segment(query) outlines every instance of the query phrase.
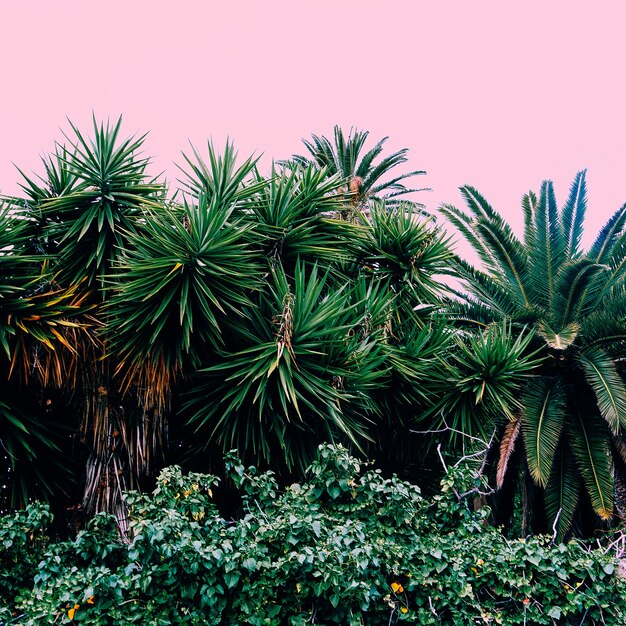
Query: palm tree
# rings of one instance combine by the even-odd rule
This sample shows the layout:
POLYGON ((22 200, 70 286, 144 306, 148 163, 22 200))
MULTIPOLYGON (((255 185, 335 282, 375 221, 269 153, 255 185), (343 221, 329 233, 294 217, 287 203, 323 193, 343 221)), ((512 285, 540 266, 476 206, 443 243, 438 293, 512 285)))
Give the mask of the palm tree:
MULTIPOLYGON (((347 140, 340 126, 334 126, 334 143, 325 136, 312 135, 312 140, 302 140, 308 151, 309 155, 293 155, 291 163, 303 167, 313 165, 324 170, 328 176, 336 176, 343 181, 339 191, 345 198, 345 202, 351 212, 367 210, 371 199, 385 199, 389 206, 396 203, 399 197, 410 193, 427 190, 425 188, 415 189, 405 187, 402 181, 412 177, 426 174, 424 170, 415 170, 388 178, 388 172, 407 161, 407 147, 375 161, 383 153, 383 147, 388 137, 381 139, 374 147, 363 153, 365 143, 369 135, 369 131, 350 130, 347 140)), ((414 203, 416 207, 424 208, 424 204, 414 203)))
MULTIPOLYGON (((626 205, 620 208, 602 229, 589 250, 583 251, 580 245, 586 208, 586 184, 584 171, 577 174, 564 207, 558 211, 552 183, 544 180, 539 196, 531 192, 523 197, 524 235, 521 240, 477 190, 467 185, 460 189, 468 208, 465 212, 446 204, 441 210, 479 255, 483 268, 478 270, 458 257, 455 264, 465 290, 455 308, 458 318, 482 329, 505 320, 515 335, 530 329, 535 332, 526 349, 541 360, 518 398, 502 397, 503 415, 496 486, 517 485, 526 503, 533 494, 525 491, 527 483, 515 481, 519 466, 532 479, 527 487, 537 495, 536 520, 544 513, 543 530, 553 528, 562 536, 572 525, 577 510, 590 504, 600 520, 609 520, 615 514, 614 485, 625 478, 626 391, 621 363, 626 345, 626 205)), ((482 374, 473 373, 489 387, 492 370, 482 367, 482 374)))

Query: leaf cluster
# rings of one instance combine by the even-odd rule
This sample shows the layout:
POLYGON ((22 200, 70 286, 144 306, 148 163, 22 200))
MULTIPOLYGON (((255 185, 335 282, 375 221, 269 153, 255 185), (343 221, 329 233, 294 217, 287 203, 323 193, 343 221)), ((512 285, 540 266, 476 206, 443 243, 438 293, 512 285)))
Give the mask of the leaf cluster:
MULTIPOLYGON (((117 540, 112 518, 100 514, 72 541, 50 545, 31 589, 19 578, 14 579, 21 624, 59 623, 110 624, 305 624, 310 622, 359 625, 389 623, 446 624, 535 624, 622 623, 626 588, 612 556, 578 542, 552 545, 545 537, 507 541, 498 530, 484 524, 486 510, 474 512, 468 502, 456 495, 472 477, 462 466, 447 476, 438 495, 428 501, 415 486, 394 478, 384 479, 378 470, 366 469, 341 446, 321 446, 305 481, 280 490, 272 473, 244 466, 233 453, 227 457, 228 470, 243 496, 242 514, 232 521, 221 518, 212 498, 215 477, 182 473, 177 467, 165 469, 152 496, 130 493, 126 496, 131 515, 129 541, 117 540)), ((0 529, 7 526, 7 518, 1 518, 0 529)))

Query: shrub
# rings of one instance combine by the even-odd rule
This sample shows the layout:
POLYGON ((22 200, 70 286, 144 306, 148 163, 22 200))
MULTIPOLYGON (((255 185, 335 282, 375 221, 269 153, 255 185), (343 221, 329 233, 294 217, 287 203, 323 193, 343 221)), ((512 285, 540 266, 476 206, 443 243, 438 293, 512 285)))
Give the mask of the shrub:
POLYGON ((569 624, 623 624, 626 589, 612 557, 576 541, 554 545, 545 537, 511 541, 486 524, 487 508, 474 512, 460 493, 468 490, 469 474, 458 467, 446 476, 440 494, 431 500, 424 499, 417 488, 396 478, 386 479, 376 470, 366 469, 341 446, 320 446, 317 459, 308 470, 308 481, 280 491, 272 473, 244 467, 233 454, 227 456, 227 468, 243 499, 243 512, 238 520, 223 520, 211 498, 215 477, 197 474, 183 475, 177 466, 162 471, 153 495, 127 493, 130 521, 128 541, 118 540, 113 518, 100 514, 73 541, 51 544, 35 578, 34 588, 22 591, 18 606, 26 613, 19 623, 32 626, 45 623, 122 624, 206 624, 297 625, 312 624, 375 625, 401 622, 421 624, 569 624))
POLYGON ((39 503, 32 503, 24 510, 0 517, 0 625, 3 621, 9 621, 13 616, 11 609, 15 604, 15 598, 18 590, 31 588, 38 564, 42 559, 47 542, 47 530, 52 518, 48 505, 39 503))

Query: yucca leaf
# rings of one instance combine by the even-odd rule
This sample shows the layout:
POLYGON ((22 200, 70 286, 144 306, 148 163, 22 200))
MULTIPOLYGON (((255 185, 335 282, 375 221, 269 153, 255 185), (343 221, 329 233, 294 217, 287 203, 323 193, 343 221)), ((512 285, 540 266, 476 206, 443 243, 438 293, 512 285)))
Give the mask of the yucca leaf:
POLYGON ((278 264, 273 270, 269 291, 260 293, 258 305, 248 309, 246 320, 236 327, 240 347, 231 346, 220 351, 218 360, 200 370, 186 398, 186 410, 193 424, 209 434, 220 445, 227 446, 249 444, 248 453, 257 460, 273 458, 281 465, 299 466, 304 459, 297 456, 298 451, 306 451, 305 458, 309 457, 320 437, 345 438, 358 446, 368 435, 369 414, 376 408, 371 397, 385 373, 383 351, 373 343, 374 336, 368 339, 349 332, 358 305, 350 301, 349 291, 345 289, 328 290, 330 273, 320 275, 316 267, 309 268, 303 263, 297 263, 292 281, 278 264))

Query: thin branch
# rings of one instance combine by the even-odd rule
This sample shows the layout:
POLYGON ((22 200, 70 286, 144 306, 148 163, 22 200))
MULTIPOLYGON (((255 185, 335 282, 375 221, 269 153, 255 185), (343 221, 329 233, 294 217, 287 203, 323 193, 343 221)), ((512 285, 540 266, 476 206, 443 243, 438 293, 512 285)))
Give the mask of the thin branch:
POLYGON ((558 522, 562 512, 562 508, 559 508, 553 524, 552 527, 553 532, 552 541, 553 544, 556 540, 556 538, 558 533, 557 528, 558 522))

